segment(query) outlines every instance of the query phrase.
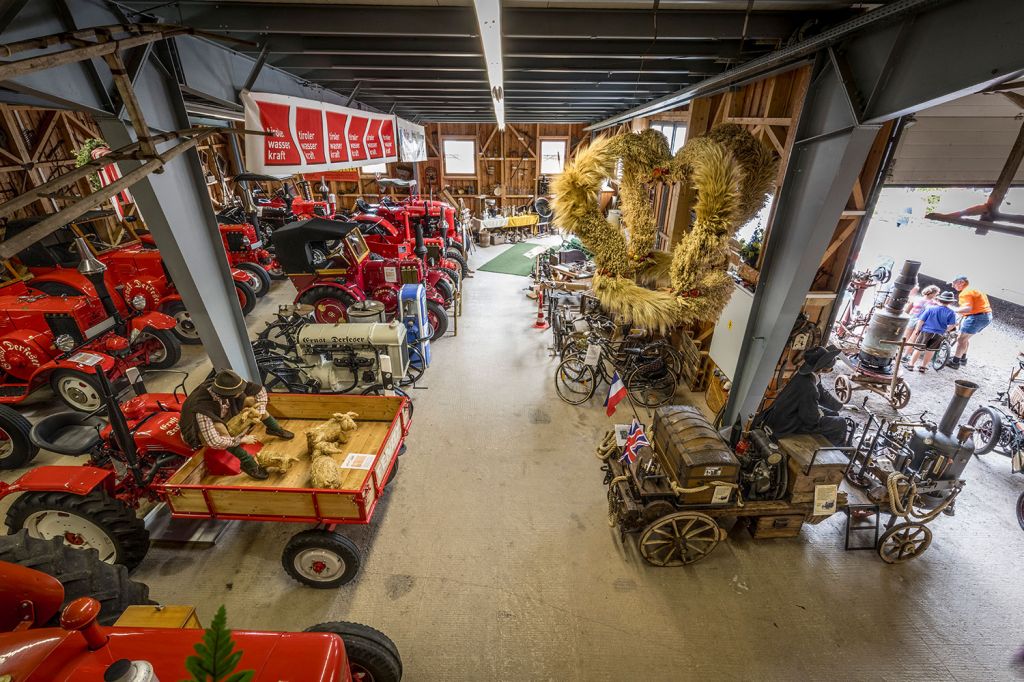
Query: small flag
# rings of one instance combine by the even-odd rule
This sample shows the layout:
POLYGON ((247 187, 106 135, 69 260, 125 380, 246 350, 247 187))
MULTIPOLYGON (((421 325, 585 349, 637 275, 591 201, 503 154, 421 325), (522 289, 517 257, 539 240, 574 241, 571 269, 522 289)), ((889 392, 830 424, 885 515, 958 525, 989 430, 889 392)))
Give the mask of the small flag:
POLYGON ((626 461, 630 464, 635 463, 638 458, 638 450, 643 447, 649 447, 650 443, 646 436, 642 426, 635 417, 629 429, 623 454, 619 461, 626 461))
POLYGON ((616 370, 614 374, 605 403, 607 416, 612 416, 615 412, 617 404, 627 395, 626 389, 616 370))

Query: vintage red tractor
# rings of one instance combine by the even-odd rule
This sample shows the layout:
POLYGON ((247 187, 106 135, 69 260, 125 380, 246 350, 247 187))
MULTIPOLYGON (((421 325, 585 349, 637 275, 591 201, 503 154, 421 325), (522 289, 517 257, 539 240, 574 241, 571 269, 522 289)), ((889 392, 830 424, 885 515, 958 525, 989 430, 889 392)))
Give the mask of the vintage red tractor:
MULTIPOLYGON (((79 256, 75 239, 82 237, 87 242, 92 255, 107 266, 104 280, 116 306, 122 313, 158 311, 172 317, 175 322, 174 333, 183 344, 201 344, 198 333, 151 237, 142 238, 134 231, 129 221, 124 226, 130 238, 116 245, 107 244, 93 232, 87 232, 78 224, 73 224, 53 234, 21 252, 17 258, 34 276, 28 283, 31 288, 54 295, 96 297, 95 286, 75 269, 79 256)), ((257 284, 253 274, 234 268, 231 273, 243 315, 251 312, 256 302, 255 288, 257 284)), ((16 221, 14 229, 24 229, 31 221, 16 221)))
POLYGON ((432 331, 431 340, 439 339, 447 331, 448 321, 445 299, 439 291, 430 285, 424 263, 416 258, 383 259, 374 260, 357 224, 319 218, 314 218, 287 225, 274 232, 279 261, 298 291, 295 302, 313 305, 316 321, 324 323, 346 322, 348 307, 358 301, 373 299, 383 303, 389 320, 398 316, 399 291, 404 284, 424 283, 427 291, 427 315, 432 331), (320 260, 318 252, 322 253, 324 259, 320 260))
MULTIPOLYGON (((18 403, 41 386, 49 385, 57 396, 75 410, 90 411, 100 408, 101 400, 94 374, 96 365, 118 381, 128 368, 138 366, 161 369, 174 365, 181 356, 180 344, 172 331, 175 325, 174 319, 160 312, 128 311, 118 306, 107 282, 105 265, 89 253, 74 272, 88 287, 89 296, 53 295, 28 286, 34 281, 21 279, 10 265, 5 263, 6 280, 0 286, 0 403, 18 403)), ((2 453, 13 435, 0 432, 0 468, 20 465, 16 458, 10 459, 2 453)))
MULTIPOLYGON (((94 550, 73 550, 57 541, 38 540, 23 533, 0 540, 0 640, 0 680, 15 682, 77 682, 87 680, 110 680, 114 682, 195 679, 186 662, 206 636, 191 608, 153 605, 148 598, 148 586, 127 579, 124 567, 101 564, 94 550)), ((402 676, 402 661, 396 646, 387 636, 368 626, 346 622, 325 622, 299 633, 232 630, 229 635, 239 659, 219 679, 229 679, 227 673, 254 671, 254 682, 298 680, 305 682, 398 682, 402 676)))

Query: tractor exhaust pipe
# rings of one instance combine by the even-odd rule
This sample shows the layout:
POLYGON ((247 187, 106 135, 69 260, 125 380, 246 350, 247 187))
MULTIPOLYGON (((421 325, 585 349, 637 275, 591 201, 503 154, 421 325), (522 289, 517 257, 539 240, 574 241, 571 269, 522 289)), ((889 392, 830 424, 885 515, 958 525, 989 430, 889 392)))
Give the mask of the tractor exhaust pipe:
POLYGON ((124 322, 114 302, 106 285, 104 274, 108 267, 93 255, 92 251, 84 238, 76 237, 76 245, 82 259, 77 268, 78 272, 87 278, 93 285, 106 312, 118 322, 124 322))

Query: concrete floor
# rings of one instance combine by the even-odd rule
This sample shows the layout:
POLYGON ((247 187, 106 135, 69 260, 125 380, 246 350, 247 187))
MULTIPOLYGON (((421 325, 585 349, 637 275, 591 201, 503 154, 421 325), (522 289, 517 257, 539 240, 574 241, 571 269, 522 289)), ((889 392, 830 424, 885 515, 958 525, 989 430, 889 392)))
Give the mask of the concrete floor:
MULTIPOLYGON (((624 546, 607 524, 605 491, 593 447, 610 423, 598 401, 577 408, 560 402, 555 394, 548 333, 531 330, 536 304, 522 296, 526 278, 480 272, 467 283, 459 335, 439 341, 422 389, 415 392, 416 413, 401 471, 370 526, 344 530, 366 551, 362 573, 350 585, 330 592, 301 587, 284 574, 279 557, 288 537, 303 528, 281 524, 233 524, 213 549, 153 548, 135 574, 160 602, 196 604, 205 623, 223 602, 232 627, 297 630, 321 621, 354 620, 382 629, 399 645, 408 680, 795 680, 832 678, 856 680, 1013 679, 1012 656, 1024 642, 1023 588, 1016 576, 1024 551, 1024 537, 1011 512, 1021 481, 1012 479, 1005 458, 972 463, 956 518, 939 517, 932 546, 922 558, 901 566, 884 565, 873 551, 844 552, 842 518, 804 528, 799 538, 755 541, 739 528, 704 561, 687 568, 659 569, 643 564, 629 538, 624 546)), ((258 329, 276 306, 294 296, 286 281, 258 306, 251 329, 258 329)), ((195 369, 193 383, 208 371, 197 348, 182 365, 195 369)), ((490 247, 473 255, 476 266, 497 255, 503 247, 490 247)), ((38 463, 55 462, 55 456, 41 453, 38 463)))

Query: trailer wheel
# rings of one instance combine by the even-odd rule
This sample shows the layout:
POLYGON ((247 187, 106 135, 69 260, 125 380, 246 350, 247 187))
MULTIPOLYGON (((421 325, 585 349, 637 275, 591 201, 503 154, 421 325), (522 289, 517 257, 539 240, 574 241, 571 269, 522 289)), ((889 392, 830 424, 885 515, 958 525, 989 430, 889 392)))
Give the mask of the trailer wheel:
POLYGON ((834 392, 837 399, 844 404, 848 404, 852 396, 852 385, 849 379, 844 375, 839 375, 835 377, 834 392))
POLYGON ((975 430, 973 436, 975 447, 974 455, 981 455, 991 452, 999 441, 1003 428, 1001 416, 995 409, 987 406, 977 409, 968 420, 968 425, 973 426, 975 430))
POLYGON ((80 371, 69 369, 60 369, 53 372, 50 377, 51 390, 68 406, 78 411, 89 412, 95 411, 101 408, 103 404, 102 392, 98 381, 95 376, 80 371))
POLYGON ((402 679, 403 665, 397 648, 392 640, 382 633, 365 625, 339 621, 318 624, 306 629, 305 632, 329 632, 340 636, 344 642, 353 680, 372 682, 397 682, 402 679))
POLYGON ((146 584, 130 580, 126 567, 107 564, 100 560, 95 550, 80 551, 71 548, 57 538, 46 540, 33 537, 24 529, 12 535, 0 537, 0 560, 36 570, 56 578, 64 588, 64 601, 60 611, 47 623, 38 625, 57 626, 63 606, 80 597, 91 597, 99 601, 101 608, 98 622, 102 625, 112 625, 126 608, 133 605, 145 605, 154 603, 149 599, 149 588, 146 584))
POLYGON ((909 385, 901 378, 899 378, 894 388, 892 398, 890 402, 894 409, 900 410, 904 408, 909 404, 911 396, 911 391, 909 385))
POLYGON ((431 341, 436 341, 442 337, 447 331, 449 320, 447 312, 443 306, 435 301, 428 300, 426 303, 427 315, 432 330, 431 341))
POLYGON ((445 258, 447 258, 458 262, 462 278, 465 279, 469 274, 469 267, 464 254, 457 249, 450 246, 445 252, 445 258))
POLYGON ((1017 519, 1020 526, 1024 531, 1024 492, 1018 498, 1016 505, 1016 509, 1017 519))
POLYGON ((725 535, 713 518, 699 512, 682 511, 665 516, 652 523, 643 531, 639 543, 641 554, 646 561, 656 566, 680 566, 696 562, 708 555, 725 535))
POLYGON ((253 286, 251 284, 238 281, 234 281, 235 286, 243 316, 247 316, 254 309, 256 302, 256 297, 253 286))
POLYGON ((76 550, 95 549, 101 561, 111 564, 121 564, 131 570, 141 562, 149 549, 149 534, 142 521, 125 504, 99 489, 86 495, 58 492, 26 492, 17 498, 7 513, 6 523, 11 532, 25 529, 31 537, 43 539, 62 538, 67 545, 76 550))
POLYGON ((394 459, 390 470, 386 478, 384 485, 386 487, 390 485, 397 475, 398 463, 398 459, 397 454, 394 459))
POLYGON ((197 345, 202 343, 195 325, 183 302, 179 300, 175 300, 168 303, 162 307, 162 312, 174 318, 176 325, 172 331, 181 343, 189 345, 197 345))
POLYGON ((336 532, 319 529, 311 529, 297 534, 290 538, 283 552, 282 559, 283 565, 287 573, 296 580, 308 586, 320 589, 329 589, 338 587, 351 581, 358 572, 361 564, 360 551, 353 541, 336 532))
POLYGON ((0 470, 21 468, 28 464, 38 453, 39 448, 32 443, 30 438, 31 424, 27 419, 14 410, 4 405, 0 405, 0 470))
POLYGON ((256 263, 246 262, 242 262, 235 266, 239 269, 251 275, 255 278, 254 285, 254 293, 257 298, 261 298, 269 292, 272 283, 271 278, 266 269, 256 263))
POLYGON ((914 522, 897 524, 885 532, 879 539, 877 551, 881 559, 887 563, 893 564, 905 562, 923 554, 929 546, 933 535, 925 524, 914 522))
POLYGON ((347 321, 347 310, 356 300, 348 293, 336 287, 326 286, 318 286, 310 289, 299 297, 298 302, 313 306, 315 320, 319 323, 335 324, 347 321))
POLYGON ((143 332, 136 339, 137 344, 144 343, 148 341, 154 342, 153 347, 144 360, 144 367, 151 369, 167 369, 177 364, 181 357, 181 343, 173 330, 161 329, 150 329, 149 331, 143 332))

